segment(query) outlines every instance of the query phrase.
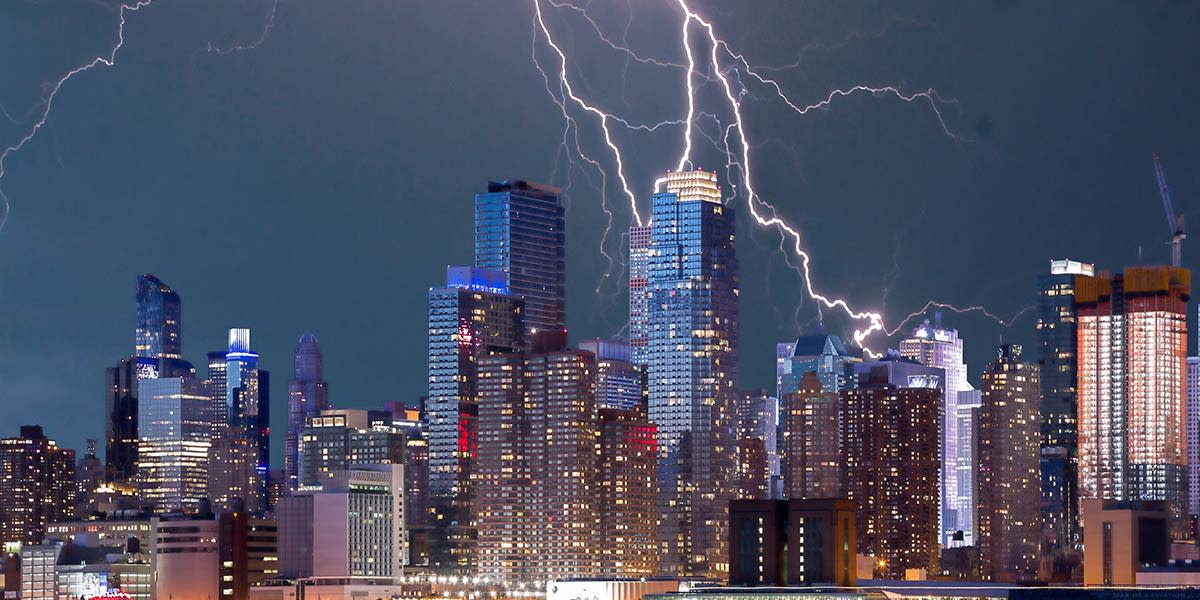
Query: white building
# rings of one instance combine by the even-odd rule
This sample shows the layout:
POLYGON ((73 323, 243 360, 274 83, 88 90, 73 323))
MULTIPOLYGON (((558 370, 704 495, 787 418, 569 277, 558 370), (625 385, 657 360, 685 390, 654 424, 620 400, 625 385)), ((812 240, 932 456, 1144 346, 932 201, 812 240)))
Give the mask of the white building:
MULTIPOLYGON (((975 502, 974 485, 959 485, 962 479, 961 470, 967 469, 967 481, 973 481, 974 462, 972 444, 961 444, 960 427, 965 423, 973 430, 972 420, 974 413, 971 404, 963 405, 959 401, 977 404, 980 396, 960 393, 974 391, 967 379, 967 368, 963 359, 963 343, 956 330, 941 328, 940 314, 932 326, 928 320, 914 330, 911 337, 900 342, 900 354, 927 366, 945 369, 945 385, 942 436, 941 513, 941 541, 945 548, 974 545, 974 520, 975 502)), ((972 433, 966 432, 969 440, 972 433)))
POLYGON ((1188 514, 1195 515, 1200 514, 1200 356, 1187 356, 1186 379, 1187 407, 1187 451, 1189 487, 1188 514))

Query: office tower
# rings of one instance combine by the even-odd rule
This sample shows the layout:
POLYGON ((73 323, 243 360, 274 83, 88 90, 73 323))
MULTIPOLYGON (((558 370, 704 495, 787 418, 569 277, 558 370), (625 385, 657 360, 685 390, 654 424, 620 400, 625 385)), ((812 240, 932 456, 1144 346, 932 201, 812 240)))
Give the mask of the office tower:
POLYGON ((632 408, 599 408, 600 451, 598 460, 599 502, 599 559, 598 576, 605 578, 651 577, 657 573, 656 523, 658 513, 656 503, 657 427, 648 420, 645 400, 632 408))
POLYGON ((744 392, 736 408, 739 448, 746 439, 760 439, 764 454, 766 471, 764 475, 767 487, 767 498, 775 483, 781 476, 778 438, 779 424, 779 403, 776 397, 770 396, 766 390, 759 389, 748 392, 744 392))
POLYGON ((827 585, 851 587, 857 586, 855 549, 856 545, 855 505, 847 500, 831 498, 779 500, 734 500, 730 509, 730 586, 769 587, 827 585))
POLYGON ((20 436, 0 439, 0 545, 8 543, 37 543, 43 541, 46 524, 70 519, 75 507, 75 454, 73 450, 59 448, 55 442, 44 436, 41 426, 28 425, 20 427, 20 436))
POLYGON ((629 235, 629 293, 630 315, 629 329, 631 361, 634 365, 643 366, 648 365, 649 353, 649 315, 647 311, 648 301, 648 278, 649 274, 652 238, 652 226, 630 226, 629 235))
POLYGON ((800 380, 807 372, 815 372, 822 383, 824 391, 837 392, 853 385, 854 365, 862 362, 861 348, 847 348, 838 336, 826 334, 822 329, 817 332, 799 337, 796 342, 777 344, 777 397, 796 390, 800 380))
POLYGON ((1075 294, 1078 334, 1078 399, 1079 495, 1085 498, 1167 501, 1172 515, 1173 532, 1182 537, 1185 527, 1187 470, 1186 459, 1186 362, 1187 340, 1186 304, 1190 294, 1190 271, 1174 266, 1127 267, 1123 273, 1075 277, 1075 294))
MULTIPOLYGON (((941 322, 941 314, 937 312, 933 325, 927 320, 912 331, 912 336, 900 342, 899 351, 901 356, 925 365, 943 369, 945 373, 943 384, 944 396, 942 436, 941 515, 941 543, 947 547, 969 546, 974 544, 975 523, 973 516, 975 504, 974 487, 959 487, 960 468, 974 469, 971 459, 972 448, 960 443, 959 422, 973 413, 970 406, 958 407, 959 393, 974 390, 967 379, 967 368, 963 360, 963 342, 956 330, 943 328, 941 322)), ((973 396, 961 396, 966 400, 973 396)))
POLYGON ((660 573, 665 575, 725 577, 727 552, 728 502, 732 494, 735 465, 734 435, 738 372, 738 266, 734 244, 735 221, 733 208, 722 205, 715 174, 701 171, 669 172, 665 178, 666 191, 653 195, 650 261, 647 283, 649 417, 659 428, 660 573))
POLYGON ((96 455, 97 449, 97 439, 87 439, 85 455, 78 461, 76 471, 76 502, 74 514, 76 518, 86 518, 96 510, 96 503, 97 499, 94 494, 105 482, 105 469, 103 464, 96 455))
POLYGON ((507 293, 525 300, 525 341, 531 344, 533 331, 561 331, 565 326, 565 218, 558 188, 519 180, 489 182, 487 192, 475 194, 475 267, 503 272, 507 293))
POLYGON ((1039 371, 1035 365, 1021 361, 1020 345, 1001 345, 998 352, 998 359, 987 366, 983 373, 976 445, 978 461, 978 545, 983 576, 987 579, 1012 582, 1031 579, 1037 574, 1039 550, 1040 513, 1039 464, 1040 431, 1039 412, 1039 371))
POLYGON ((519 352, 525 345, 524 300, 508 295, 503 272, 467 267, 447 268, 447 285, 429 290, 428 342, 428 393, 425 413, 428 423, 429 463, 429 489, 435 545, 430 548, 430 565, 439 570, 474 575, 474 487, 472 476, 478 446, 476 440, 478 361, 489 354, 519 352))
POLYGON ((285 474, 288 490, 294 490, 299 485, 298 466, 302 430, 306 418, 316 415, 329 408, 327 383, 323 380, 323 358, 315 337, 309 333, 302 335, 295 349, 293 378, 288 385, 288 426, 285 439, 285 474))
POLYGON ((327 409, 314 416, 307 417, 302 432, 302 450, 298 463, 299 486, 319 486, 326 479, 335 473, 373 464, 402 464, 404 460, 405 435, 393 426, 393 417, 391 411, 372 411, 356 409, 327 409))
POLYGON ((206 377, 204 381, 205 388, 211 397, 211 417, 214 424, 216 436, 223 436, 228 425, 229 416, 226 402, 227 390, 226 356, 227 350, 207 352, 207 362, 206 377))
POLYGON ((210 353, 209 391, 217 396, 209 400, 224 397, 224 414, 212 447, 213 467, 210 478, 210 496, 215 506, 222 510, 231 510, 236 499, 241 499, 252 514, 263 514, 271 508, 267 505, 269 478, 269 411, 270 381, 269 372, 258 367, 259 355, 250 348, 250 329, 234 328, 229 330, 228 345, 223 368, 213 366, 214 353, 210 353), (216 387, 223 378, 225 384, 223 391, 216 387))
MULTIPOLYGON (((1041 471, 1042 518, 1043 544, 1052 555, 1063 556, 1080 544, 1078 514, 1077 389, 1077 314, 1075 301, 1076 279, 1081 276, 1090 277, 1094 275, 1094 265, 1068 260, 1053 260, 1050 264, 1050 271, 1038 277, 1037 362, 1040 371, 1041 471)), ((1057 573, 1060 579, 1069 575, 1065 566, 1057 573)))
POLYGON ((182 359, 181 340, 181 301, 179 295, 163 282, 149 273, 137 277, 135 357, 182 359))
POLYGON ((846 497, 857 505, 857 538, 860 553, 876 556, 876 575, 888 578, 902 578, 907 569, 932 569, 937 565, 939 533, 938 527, 940 455, 941 390, 937 387, 899 387, 888 378, 901 370, 888 369, 888 364, 876 364, 859 372, 859 387, 841 391, 842 410, 841 435, 844 451, 843 487, 846 497))
POLYGON ((842 480, 843 459, 841 453, 841 402, 837 393, 825 390, 825 385, 815 372, 809 371, 800 380, 798 389, 784 395, 783 412, 784 465, 783 482, 784 498, 826 498, 843 497, 842 480))
POLYGON ((158 512, 178 511, 195 512, 202 498, 208 497, 209 458, 213 428, 209 415, 210 401, 202 386, 191 377, 180 376, 139 380, 138 387, 139 409, 138 422, 139 456, 137 481, 139 497, 154 503, 158 512))
POLYGON ((105 411, 106 471, 106 480, 115 484, 131 483, 136 474, 137 464, 137 402, 138 360, 135 356, 120 360, 117 366, 106 369, 105 411))
POLYGON ((287 577, 368 577, 393 578, 401 576, 407 553, 404 525, 404 466, 394 464, 363 467, 336 473, 317 488, 302 487, 294 495, 284 498, 279 507, 280 575, 287 577))
MULTIPOLYGON (((981 390, 976 389, 959 391, 954 417, 956 421, 957 461, 954 480, 959 491, 971 490, 972 504, 960 503, 954 512, 954 516, 961 528, 952 532, 947 541, 954 547, 965 547, 969 543, 973 546, 978 544, 977 487, 978 462, 977 445, 979 412, 982 400, 981 390)), ((951 418, 944 415, 943 419, 951 418)))
POLYGON ((1187 361, 1186 383, 1187 397, 1187 412, 1188 416, 1187 427, 1188 470, 1189 487, 1188 515, 1200 515, 1200 356, 1188 356, 1187 361))
POLYGON ((581 341, 578 345, 580 350, 592 353, 596 359, 596 403, 598 408, 632 409, 644 403, 643 372, 631 362, 631 345, 619 341, 595 339, 581 341))
POLYGON ((595 401, 595 357, 589 352, 567 349, 565 331, 537 333, 530 353, 502 354, 480 358, 478 377, 478 545, 479 571, 509 582, 596 577, 598 562, 598 484, 597 479, 598 431, 595 401))

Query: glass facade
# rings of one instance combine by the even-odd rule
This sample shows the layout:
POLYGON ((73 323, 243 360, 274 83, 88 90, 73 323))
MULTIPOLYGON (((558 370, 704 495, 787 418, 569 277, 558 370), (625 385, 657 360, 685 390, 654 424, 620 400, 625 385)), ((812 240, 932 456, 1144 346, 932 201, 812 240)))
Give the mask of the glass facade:
POLYGON ((634 365, 643 366, 647 364, 649 352, 649 323, 647 309, 647 287, 651 252, 652 226, 632 226, 629 231, 629 293, 630 313, 629 332, 631 355, 630 360, 634 365))
POLYGON ((578 344, 580 350, 591 352, 596 358, 597 367, 596 382, 596 403, 598 408, 633 409, 643 403, 643 378, 642 371, 630 362, 631 350, 629 345, 619 341, 595 339, 582 341, 578 344))
POLYGON ((138 483, 140 496, 154 503, 159 511, 194 511, 201 498, 208 497, 209 452, 213 430, 209 415, 209 399, 202 388, 192 380, 182 377, 139 380, 139 446, 138 483))
POLYGON ((667 174, 667 191, 655 194, 652 203, 652 236, 647 283, 649 417, 658 427, 659 448, 660 574, 723 578, 727 572, 727 512, 734 482, 735 458, 735 408, 738 395, 738 266, 735 248, 735 215, 732 209, 721 204, 715 174, 698 171, 667 174))
POLYGON ((429 487, 433 545, 430 549, 430 564, 442 570, 474 575, 474 552, 475 538, 472 474, 477 455, 478 379, 478 362, 481 357, 500 352, 520 352, 525 346, 524 300, 507 293, 503 273, 486 269, 450 267, 447 274, 447 286, 430 289, 428 321, 428 392, 425 409, 428 431, 429 459, 429 487))
POLYGON ((269 403, 270 380, 268 371, 259 368, 259 354, 251 349, 249 328, 234 328, 229 330, 228 341, 223 368, 212 366, 210 357, 209 392, 224 399, 224 410, 218 429, 216 446, 223 460, 214 460, 216 468, 212 482, 211 496, 216 506, 230 508, 233 498, 243 498, 247 510, 258 514, 267 510, 270 455, 269 403), (216 387, 223 380, 223 391, 216 387))
POLYGON ((285 475, 289 489, 294 490, 299 484, 299 457, 302 451, 302 432, 307 418, 316 415, 329 408, 327 383, 323 380, 323 358, 315 336, 306 332, 300 339, 295 349, 293 378, 288 385, 288 426, 285 436, 285 475))
POLYGON ((532 331, 561 331, 565 326, 565 218, 558 188, 519 180, 489 182, 487 191, 475 195, 475 232, 474 263, 476 267, 503 272, 508 293, 523 299, 525 303, 525 340, 532 343, 532 331))
POLYGON ((135 355, 140 357, 181 359, 181 303, 179 295, 159 279, 148 273, 137 277, 135 355))

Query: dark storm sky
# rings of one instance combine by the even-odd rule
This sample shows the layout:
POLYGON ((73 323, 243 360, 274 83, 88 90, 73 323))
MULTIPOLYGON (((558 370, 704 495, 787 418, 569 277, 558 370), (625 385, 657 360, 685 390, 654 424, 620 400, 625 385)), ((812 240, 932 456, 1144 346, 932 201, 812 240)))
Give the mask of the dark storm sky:
MULTIPOLYGON (((257 38, 268 0, 159 1, 130 16, 117 68, 92 70, 66 83, 39 137, 9 159, 2 187, 13 205, 0 242, 0 435, 13 435, 21 423, 39 423, 69 447, 102 435, 103 369, 132 350, 134 275, 154 272, 184 297, 184 354, 200 366, 206 351, 222 348, 228 326, 250 326, 264 365, 275 373, 274 422, 281 435, 293 343, 306 330, 319 336, 334 405, 372 408, 390 400, 414 401, 425 390, 425 289, 442 281, 444 266, 471 260, 472 195, 490 179, 520 177, 568 187, 568 319, 573 338, 614 335, 627 320, 623 270, 609 267, 598 251, 604 224, 595 172, 569 168, 559 148, 563 124, 529 58, 533 28, 530 2, 280 1, 276 24, 259 48, 225 56, 204 51, 257 38)), ((744 108, 760 193, 803 231, 818 287, 896 319, 932 299, 966 305, 980 303, 1004 317, 1035 301, 1035 278, 1050 258, 1067 256, 1117 268, 1136 261, 1140 245, 1148 261, 1165 261, 1167 229, 1153 179, 1151 152, 1162 152, 1178 208, 1196 215, 1200 195, 1200 4, 1189 2, 786 2, 697 4, 728 42, 759 66, 798 65, 770 72, 796 101, 814 103, 836 87, 890 82, 911 91, 932 87, 958 104, 942 106, 949 126, 967 142, 944 135, 928 105, 860 94, 803 117, 790 113, 764 86, 750 85, 744 108)), ((0 105, 19 125, 0 117, 0 145, 14 143, 27 129, 50 80, 112 46, 117 22, 110 2, 0 2, 0 105)), ((739 252, 742 263, 741 385, 773 387, 773 346, 814 324, 817 312, 778 252, 778 235, 752 229, 739 196, 739 252)), ((634 63, 598 44, 593 29, 575 13, 546 7, 548 22, 571 57, 578 91, 639 123, 679 118, 683 112, 682 73, 634 63)), ((590 5, 604 32, 649 56, 680 62, 679 15, 671 3, 619 2, 590 5)), ((677 159, 682 130, 667 127, 654 134, 618 134, 644 212, 652 178, 677 159)), ((1031 312, 1006 329, 978 315, 945 316, 964 336, 973 382, 999 339, 1032 342, 1031 312)), ((609 194, 617 213, 607 248, 618 259, 630 213, 621 196, 609 194)), ((592 119, 582 117, 581 140, 587 152, 611 166, 592 119)), ((695 161, 725 177, 723 158, 699 136, 695 161)), ((708 85, 700 90, 701 109, 728 115, 708 85)), ((554 72, 559 67, 539 40, 538 55, 554 72)), ((828 328, 841 333, 846 322, 830 317, 828 328)), ((1185 246, 1185 267, 1197 252, 1185 246)))

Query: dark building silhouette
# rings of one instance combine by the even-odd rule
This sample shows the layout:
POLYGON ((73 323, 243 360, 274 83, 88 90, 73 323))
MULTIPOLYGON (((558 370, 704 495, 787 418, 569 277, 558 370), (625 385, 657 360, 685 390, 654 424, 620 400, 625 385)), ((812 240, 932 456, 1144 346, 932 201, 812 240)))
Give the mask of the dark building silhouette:
POLYGON ((856 585, 856 519, 854 503, 844 499, 825 498, 782 500, 733 500, 730 509, 730 586, 803 586, 824 584, 851 587, 856 585))
POLYGON ((308 332, 300 337, 295 350, 293 379, 288 382, 288 423, 285 435, 285 457, 284 474, 289 490, 295 490, 299 483, 299 452, 302 431, 306 418, 316 415, 329 408, 328 387, 323 378, 323 356, 318 346, 316 337, 308 332))

